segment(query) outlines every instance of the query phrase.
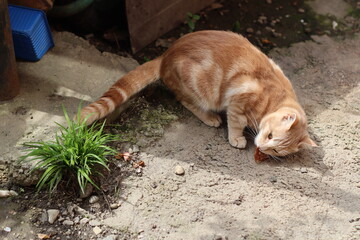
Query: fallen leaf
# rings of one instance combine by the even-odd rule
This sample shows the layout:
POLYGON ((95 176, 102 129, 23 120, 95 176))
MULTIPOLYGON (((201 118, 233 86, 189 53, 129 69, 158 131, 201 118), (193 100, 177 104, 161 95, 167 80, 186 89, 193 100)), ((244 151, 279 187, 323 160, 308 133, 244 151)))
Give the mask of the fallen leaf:
POLYGON ((51 235, 39 233, 38 235, 37 233, 38 238, 41 239, 50 239, 51 237, 51 235))
POLYGON ((211 5, 211 9, 218 9, 223 7, 224 6, 220 3, 214 3, 212 4, 211 5))
POLYGON ((121 158, 125 160, 126 161, 130 161, 131 159, 131 154, 128 152, 123 152, 125 153, 120 153, 116 156, 114 157, 117 159, 121 159, 121 158))
POLYGON ((142 167, 146 166, 145 165, 145 162, 143 161, 139 161, 137 164, 142 167))

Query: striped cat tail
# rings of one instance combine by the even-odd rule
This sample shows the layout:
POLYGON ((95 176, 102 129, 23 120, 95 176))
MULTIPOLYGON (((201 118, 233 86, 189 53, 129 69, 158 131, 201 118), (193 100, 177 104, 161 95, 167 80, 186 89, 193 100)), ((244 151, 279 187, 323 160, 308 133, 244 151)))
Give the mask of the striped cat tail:
POLYGON ((125 75, 121 78, 105 92, 101 98, 87 106, 82 109, 80 117, 82 121, 87 118, 86 123, 89 125, 95 121, 105 117, 111 113, 119 106, 127 100, 132 96, 137 93, 151 83, 154 82, 160 78, 160 69, 162 60, 160 56, 159 58, 158 58, 139 66, 125 75))

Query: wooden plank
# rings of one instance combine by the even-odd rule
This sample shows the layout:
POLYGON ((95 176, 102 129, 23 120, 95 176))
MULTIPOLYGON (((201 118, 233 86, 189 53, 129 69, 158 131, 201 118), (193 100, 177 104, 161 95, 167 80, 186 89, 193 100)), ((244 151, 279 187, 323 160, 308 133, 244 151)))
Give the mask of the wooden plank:
POLYGON ((126 11, 131 44, 134 53, 158 38, 160 36, 181 24, 185 19, 187 12, 195 13, 199 11, 214 2, 214 0, 156 0, 152 1, 134 0, 126 0, 126 11))
POLYGON ((19 92, 20 88, 19 78, 17 72, 16 63, 11 30, 10 25, 10 21, 9 17, 7 0, 0 0, 0 101, 7 100, 14 98, 19 92))

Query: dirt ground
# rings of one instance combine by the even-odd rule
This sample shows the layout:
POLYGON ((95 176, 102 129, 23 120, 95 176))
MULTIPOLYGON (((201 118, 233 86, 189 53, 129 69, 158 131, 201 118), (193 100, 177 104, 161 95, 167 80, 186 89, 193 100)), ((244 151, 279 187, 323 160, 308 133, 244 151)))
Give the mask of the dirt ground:
MULTIPOLYGON (((134 138, 132 143, 115 143, 120 152, 132 150, 134 161, 144 161, 145 165, 140 171, 124 161, 116 160, 111 167, 112 171, 102 183, 103 191, 93 193, 101 198, 96 203, 89 203, 88 199, 82 200, 62 189, 54 196, 50 197, 44 193, 35 195, 33 188, 12 186, 20 195, 14 198, 0 199, 0 237, 7 239, 39 239, 38 233, 44 233, 55 239, 194 239, 209 240, 242 239, 360 239, 360 86, 360 36, 357 32, 357 19, 339 19, 332 16, 329 20, 339 22, 343 30, 335 31, 332 24, 326 35, 312 35, 323 31, 314 27, 301 34, 294 45, 278 48, 264 49, 282 68, 293 84, 299 98, 309 118, 310 135, 319 144, 318 148, 306 150, 280 161, 269 161, 259 164, 255 163, 253 155, 255 149, 250 138, 247 148, 243 150, 233 148, 228 144, 226 125, 210 129, 176 103, 172 95, 158 86, 150 88, 116 121, 106 130, 134 138), (59 219, 53 224, 48 224, 45 212, 49 209, 60 209, 59 219), (183 175, 175 175, 175 168, 180 166, 185 170, 183 175), (5 231, 5 226, 13 226, 10 232, 5 231), (94 228, 99 228, 101 232, 97 233, 94 228), (81 223, 85 218, 90 221, 81 223)), ((138 60, 150 55, 159 47, 150 47, 136 56, 138 60)), ((273 43, 280 37, 271 33, 266 38, 273 43)), ((241 26, 246 30, 251 26, 256 33, 257 28, 251 25, 241 26)), ((288 29, 282 34, 297 35, 288 29)), ((257 42, 265 38, 260 36, 252 39, 257 42)), ((304 5, 296 5, 294 14, 304 5)), ((279 4, 274 0, 264 3, 279 4)), ((258 20, 260 14, 254 14, 258 20)))

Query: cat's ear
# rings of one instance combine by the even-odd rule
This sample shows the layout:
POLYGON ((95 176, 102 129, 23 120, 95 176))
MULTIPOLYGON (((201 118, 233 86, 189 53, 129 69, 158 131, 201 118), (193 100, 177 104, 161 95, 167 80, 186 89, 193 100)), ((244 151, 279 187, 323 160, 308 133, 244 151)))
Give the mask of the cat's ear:
POLYGON ((298 145, 299 148, 316 147, 318 147, 318 146, 309 136, 307 136, 301 140, 298 145))
POLYGON ((298 121, 297 115, 294 113, 289 113, 285 115, 283 115, 282 120, 282 124, 288 129, 292 128, 291 127, 296 125, 298 121))

